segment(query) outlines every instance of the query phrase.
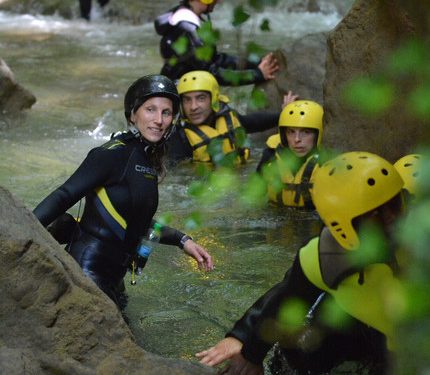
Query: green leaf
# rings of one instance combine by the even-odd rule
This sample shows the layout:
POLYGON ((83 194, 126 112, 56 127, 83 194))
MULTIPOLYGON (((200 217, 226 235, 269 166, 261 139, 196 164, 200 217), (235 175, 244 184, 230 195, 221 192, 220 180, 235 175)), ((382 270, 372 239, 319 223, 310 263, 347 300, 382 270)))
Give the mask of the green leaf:
POLYGON ((412 91, 409 96, 408 101, 412 110, 412 114, 417 116, 419 118, 425 120, 430 120, 430 82, 426 82, 419 86, 412 91))
POLYGON ((204 221, 201 212, 194 212, 185 218, 185 229, 188 230, 194 230, 199 228, 202 227, 204 221))
POLYGON ((181 36, 173 43, 172 47, 174 50, 178 55, 182 55, 186 53, 187 52, 188 46, 189 41, 188 40, 185 36, 181 36))
POLYGON ((253 173, 248 179, 243 188, 241 192, 240 199, 242 204, 247 207, 259 207, 267 204, 267 187, 266 183, 264 179, 261 175, 257 173, 253 173))
POLYGON ((235 27, 237 27, 241 25, 247 21, 250 17, 251 16, 247 13, 245 11, 242 5, 238 5, 240 6, 235 7, 233 13, 233 18, 232 25, 235 27))
POLYGON ((394 100, 395 92, 394 86, 391 83, 381 79, 362 78, 358 78, 347 84, 343 93, 344 94, 344 98, 349 105, 354 108, 369 116, 376 116, 381 114, 389 108, 394 100))
POLYGON ((268 19, 264 19, 261 23, 260 25, 260 29, 261 31, 270 32, 271 30, 270 25, 270 21, 268 19))
POLYGON ((292 298, 283 303, 280 310, 279 317, 279 322, 283 330, 287 332, 294 332, 302 328, 305 322, 305 317, 307 313, 307 309, 305 303, 299 299, 292 298))
POLYGON ((202 61, 210 62, 212 59, 214 53, 214 49, 212 46, 206 45, 201 47, 196 48, 196 50, 195 54, 198 59, 202 61))
POLYGON ((388 63, 388 67, 392 74, 398 75, 405 74, 412 74, 424 71, 428 71, 430 57, 428 48, 423 41, 415 39, 409 41, 392 53, 388 63))
POLYGON ((211 46, 215 46, 217 43, 219 39, 220 35, 219 31, 213 29, 212 26, 211 22, 207 21, 209 22, 204 22, 197 31, 198 36, 200 37, 204 44, 211 46))
POLYGON ((261 90, 254 87, 251 93, 251 97, 250 102, 249 104, 251 109, 255 110, 265 108, 268 104, 268 102, 266 94, 261 90))

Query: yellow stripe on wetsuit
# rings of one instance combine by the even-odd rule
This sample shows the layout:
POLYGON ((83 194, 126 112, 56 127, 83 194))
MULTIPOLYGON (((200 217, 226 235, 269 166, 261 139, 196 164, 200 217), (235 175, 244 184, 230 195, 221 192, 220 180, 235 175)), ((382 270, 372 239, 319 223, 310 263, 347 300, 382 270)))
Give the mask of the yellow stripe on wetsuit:
POLYGON ((113 232, 117 234, 122 240, 125 235, 125 231, 127 227, 127 223, 125 219, 121 216, 112 204, 110 200, 104 187, 98 187, 95 191, 101 205, 97 205, 100 213, 110 226, 113 232))

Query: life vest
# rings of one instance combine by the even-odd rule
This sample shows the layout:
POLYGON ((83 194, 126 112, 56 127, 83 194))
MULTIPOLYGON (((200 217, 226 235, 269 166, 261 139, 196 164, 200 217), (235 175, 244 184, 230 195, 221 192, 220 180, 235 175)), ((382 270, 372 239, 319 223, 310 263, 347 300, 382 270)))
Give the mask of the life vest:
POLYGON ((237 163, 243 163, 247 161, 250 155, 250 151, 249 147, 239 147, 237 138, 238 132, 243 132, 244 138, 246 133, 235 114, 228 106, 224 105, 224 108, 216 114, 215 126, 205 125, 195 125, 185 122, 183 126, 186 136, 193 150, 193 161, 208 162, 214 161, 208 151, 208 147, 211 142, 215 140, 220 140, 222 155, 227 155, 233 152, 237 152, 237 163))
MULTIPOLYGON (((331 267, 340 277, 333 285, 328 286, 323 276, 324 271, 321 260, 321 248, 326 236, 331 236, 329 240, 330 245, 335 243, 333 252, 326 251, 326 255, 339 255, 348 257, 347 251, 341 248, 333 238, 327 228, 325 228, 319 237, 313 239, 304 247, 299 252, 300 265, 305 275, 312 284, 332 295, 335 301, 340 308, 351 316, 386 335, 388 349, 393 350, 395 347, 393 310, 401 306, 403 293, 400 282, 394 275, 392 269, 386 263, 376 263, 367 265, 359 271, 350 267, 331 267)), ((338 263, 338 259, 333 259, 338 263)))
POLYGON ((318 168, 318 154, 312 154, 299 169, 295 175, 285 163, 282 163, 282 150, 285 150, 281 143, 279 134, 275 134, 268 138, 266 143, 268 147, 276 150, 276 160, 272 163, 277 163, 277 167, 279 170, 281 180, 283 187, 281 191, 275 190, 273 186, 269 183, 268 190, 268 194, 270 201, 283 205, 291 207, 295 207, 314 208, 311 197, 312 184, 311 180, 313 172, 318 168))

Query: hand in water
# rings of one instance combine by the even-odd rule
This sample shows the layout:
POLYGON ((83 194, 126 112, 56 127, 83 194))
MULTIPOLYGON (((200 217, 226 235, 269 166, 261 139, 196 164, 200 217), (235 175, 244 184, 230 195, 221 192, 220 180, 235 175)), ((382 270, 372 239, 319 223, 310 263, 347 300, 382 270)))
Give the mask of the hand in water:
POLYGON ((208 349, 195 354, 200 359, 200 363, 210 366, 215 366, 231 358, 236 355, 240 354, 243 345, 242 342, 235 338, 231 337, 227 337, 219 342, 214 346, 208 349))
POLYGON ((192 239, 188 239, 184 244, 183 248, 185 252, 196 260, 198 264, 199 269, 203 269, 206 271, 210 271, 214 269, 214 267, 212 259, 208 252, 201 246, 193 241, 192 239))

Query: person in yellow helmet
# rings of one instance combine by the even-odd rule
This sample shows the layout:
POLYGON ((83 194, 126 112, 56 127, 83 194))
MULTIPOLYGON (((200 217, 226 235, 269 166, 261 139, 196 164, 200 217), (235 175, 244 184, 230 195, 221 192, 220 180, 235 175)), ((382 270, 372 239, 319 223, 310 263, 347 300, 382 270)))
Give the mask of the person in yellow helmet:
POLYGON ((404 156, 395 162, 394 166, 397 170, 401 176, 405 183, 404 188, 408 194, 408 201, 413 201, 417 194, 418 186, 417 188, 419 178, 421 174, 420 170, 421 158, 422 158, 420 154, 411 154, 404 156))
POLYGON ((258 62, 247 61, 243 62, 236 56, 217 51, 216 46, 206 44, 197 32, 206 23, 211 24, 209 15, 217 4, 217 0, 182 0, 177 6, 157 17, 154 23, 156 32, 162 36, 160 43, 160 52, 164 62, 160 73, 175 81, 187 72, 195 70, 206 70, 213 74, 221 85, 244 85, 262 82, 273 79, 276 72, 279 68, 277 60, 272 53, 268 53, 258 62), (198 57, 198 51, 200 47, 214 48, 209 57, 198 57), (178 44, 184 47, 179 49, 178 44), (207 19, 203 18, 206 14, 207 19))
POLYGON ((319 236, 312 239, 298 251, 292 266, 287 272, 283 280, 256 301, 220 342, 213 347, 196 354, 201 363, 214 367, 230 358, 230 363, 222 374, 263 374, 262 362, 271 347, 278 341, 278 349, 290 366, 301 374, 326 374, 343 361, 359 361, 365 364, 376 374, 387 374, 390 370, 392 352, 395 348, 394 319, 392 312, 393 299, 402 295, 398 277, 399 271, 396 256, 397 246, 394 241, 395 222, 403 213, 403 180, 392 164, 377 155, 366 152, 349 152, 338 156, 322 165, 316 173, 312 193, 315 205, 325 225, 319 236), (333 326, 323 316, 332 316, 335 310, 342 318, 333 326), (370 229, 379 242, 368 243, 370 229))
MULTIPOLYGON (((177 86, 181 101, 181 121, 175 132, 168 141, 168 158, 173 163, 183 160, 188 160, 218 164, 236 162, 244 163, 248 160, 250 153, 247 134, 266 130, 276 126, 279 113, 255 113, 248 115, 240 115, 229 106, 229 99, 220 93, 220 87, 215 77, 210 72, 198 70, 186 73, 180 79, 177 86)), ((294 100, 295 96, 291 92, 283 100, 294 100)))
POLYGON ((266 147, 257 168, 257 172, 261 173, 266 179, 268 186, 268 197, 271 202, 291 207, 314 208, 310 192, 312 185, 311 179, 314 172, 318 167, 320 155, 320 148, 323 132, 323 109, 321 105, 311 100, 296 100, 284 107, 279 118, 278 127, 278 133, 269 137, 266 142, 266 147))

